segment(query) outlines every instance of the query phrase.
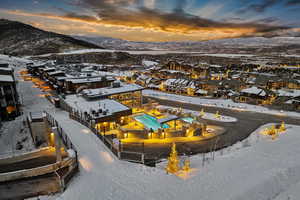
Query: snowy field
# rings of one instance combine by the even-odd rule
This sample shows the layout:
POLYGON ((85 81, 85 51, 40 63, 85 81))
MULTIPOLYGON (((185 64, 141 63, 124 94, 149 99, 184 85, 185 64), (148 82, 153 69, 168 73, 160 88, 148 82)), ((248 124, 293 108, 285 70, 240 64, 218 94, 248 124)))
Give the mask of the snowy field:
POLYGON ((253 57, 256 55, 250 54, 203 54, 201 55, 208 56, 218 57, 233 58, 248 57, 253 57))
MULTIPOLYGON (((233 117, 222 115, 221 114, 219 118, 216 118, 215 113, 212 113, 204 112, 202 118, 204 119, 216 121, 223 122, 237 122, 237 119, 233 117)), ((182 112, 185 113, 190 113, 195 116, 199 116, 200 114, 200 112, 186 109, 182 109, 182 112)), ((164 106, 161 105, 157 107, 159 108, 176 109, 178 110, 178 108, 169 106, 164 106)))
POLYGON ((120 199, 124 200, 139 199, 171 200, 178 199, 200 199, 207 200, 212 199, 237 200, 241 199, 246 200, 260 199, 258 200, 281 199, 298 200, 300 193, 294 188, 295 184, 299 185, 300 177, 300 160, 299 153, 300 127, 287 125, 287 131, 279 136, 275 141, 270 138, 259 134, 260 131, 272 125, 263 126, 256 131, 247 139, 229 148, 216 152, 215 160, 212 160, 210 154, 206 154, 207 159, 203 167, 202 155, 196 155, 191 158, 192 171, 180 178, 174 175, 167 175, 164 169, 166 162, 160 163, 157 167, 153 168, 118 160, 110 152, 102 143, 99 139, 83 126, 69 119, 66 113, 59 111, 55 115, 58 120, 64 124, 68 124, 68 128, 67 132, 79 150, 80 172, 78 176, 74 178, 64 193, 56 195, 52 197, 45 197, 45 199, 107 199, 116 200, 120 199))
POLYGON ((300 117, 300 113, 294 112, 284 111, 272 110, 262 106, 259 106, 242 103, 236 103, 229 99, 206 99, 198 97, 192 97, 173 94, 152 90, 143 90, 143 95, 162 99, 176 101, 184 103, 188 103, 205 106, 217 107, 236 110, 245 111, 255 112, 268 114, 277 115, 296 117, 300 117))
MULTIPOLYGON (((56 53, 59 55, 77 54, 90 53, 96 53, 111 52, 109 53, 116 52, 123 52, 128 53, 134 55, 140 55, 144 54, 153 55, 174 54, 191 54, 202 53, 200 52, 194 52, 178 51, 162 50, 158 50, 140 51, 128 51, 120 50, 102 49, 81 49, 83 50, 78 50, 68 51, 61 53, 56 53)), ((40 57, 45 57, 53 54, 43 54, 45 55, 40 55, 40 57)))
MULTIPOLYGON (((92 53, 96 53, 111 52, 109 53, 116 52, 125 52, 134 55, 139 55, 143 54, 152 55, 174 54, 199 54, 199 56, 203 56, 222 57, 234 58, 247 57, 253 57, 256 55, 250 54, 205 54, 202 52, 191 51, 191 52, 187 51, 183 51, 163 50, 154 50, 142 51, 144 50, 138 51, 127 51, 121 50, 101 49, 83 49, 81 50, 76 50, 68 51, 61 53, 57 53, 60 55, 75 54, 92 53)), ((45 54, 43 55, 39 55, 42 56, 48 56, 52 54, 45 54)))

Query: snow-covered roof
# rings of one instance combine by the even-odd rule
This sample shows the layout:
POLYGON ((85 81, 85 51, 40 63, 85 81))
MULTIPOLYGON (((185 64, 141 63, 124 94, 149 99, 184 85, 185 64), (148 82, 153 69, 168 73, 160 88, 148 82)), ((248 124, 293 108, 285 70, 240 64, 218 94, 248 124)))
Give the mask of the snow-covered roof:
POLYGON ((86 89, 82 91, 82 94, 87 97, 89 98, 102 97, 107 97, 116 94, 126 93, 131 92, 143 90, 144 88, 136 84, 124 84, 126 85, 122 85, 119 87, 110 87, 94 89, 86 89))
POLYGON ((207 94, 208 92, 208 91, 201 89, 199 89, 194 93, 198 94, 196 93, 201 94, 207 94))
POLYGON ((50 68, 42 68, 41 70, 45 72, 47 72, 52 71, 57 69, 53 67, 50 68))
POLYGON ((188 72, 181 71, 175 70, 171 70, 165 69, 160 71, 163 72, 174 73, 187 74, 191 74, 188 72))
POLYGON ((169 79, 165 81, 164 84, 170 86, 175 86, 173 85, 180 86, 185 86, 187 85, 189 81, 185 79, 169 79))
POLYGON ((115 113, 124 111, 131 110, 128 107, 114 100, 108 99, 99 100, 93 101, 88 101, 82 97, 81 96, 73 95, 67 95, 65 101, 72 107, 80 111, 90 113, 92 109, 93 110, 97 111, 100 109, 102 109, 102 111, 107 111, 106 115, 104 115, 100 113, 98 117, 100 118, 106 116, 111 115, 115 113))
POLYGON ((149 67, 155 66, 159 64, 158 63, 153 61, 143 60, 142 63, 144 66, 149 67))
POLYGON ((60 71, 56 71, 48 73, 50 76, 63 73, 65 72, 58 70, 60 71))
POLYGON ((254 86, 252 87, 241 90, 242 93, 255 94, 261 96, 265 96, 266 94, 266 92, 262 89, 258 88, 254 86))
POLYGON ((281 90, 274 91, 278 93, 278 96, 294 97, 300 96, 300 90, 285 90, 281 89, 281 90))
POLYGON ((12 75, 0 75, 0 82, 14 82, 14 80, 12 75))
POLYGON ((56 77, 55 77, 57 81, 59 81, 67 79, 69 77, 63 76, 58 76, 56 77))
POLYGON ((211 65, 213 64, 209 65, 209 67, 213 67, 218 68, 223 67, 219 65, 211 65))
POLYGON ((175 115, 168 115, 167 117, 163 118, 157 119, 157 122, 161 124, 166 123, 170 121, 176 120, 180 118, 179 117, 175 115))
POLYGON ((150 85, 149 83, 148 88, 159 88, 159 85, 151 84, 150 85))
POLYGON ((13 68, 9 67, 0 67, 0 71, 13 71, 13 68))
POLYGON ((111 81, 115 80, 111 77, 106 77, 104 78, 103 76, 95 77, 88 77, 84 76, 86 77, 73 78, 69 78, 65 80, 68 82, 71 82, 75 84, 86 83, 96 82, 107 81, 111 81))

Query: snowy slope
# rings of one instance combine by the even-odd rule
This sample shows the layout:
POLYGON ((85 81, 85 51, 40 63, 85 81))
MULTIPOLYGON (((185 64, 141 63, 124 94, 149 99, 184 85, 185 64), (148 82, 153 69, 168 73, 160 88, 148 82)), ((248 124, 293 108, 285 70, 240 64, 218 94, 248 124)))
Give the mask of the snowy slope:
POLYGON ((79 151, 80 169, 80 175, 73 180, 71 184, 63 194, 59 195, 59 199, 142 199, 205 199, 242 199, 247 200, 258 199, 262 200, 267 199, 272 199, 282 192, 286 191, 296 183, 300 181, 300 159, 298 155, 300 152, 298 145, 300 127, 294 126, 288 126, 288 131, 274 141, 265 136, 257 136, 257 131, 249 138, 247 143, 238 144, 231 148, 218 152, 215 161, 211 161, 203 167, 201 154, 191 157, 191 166, 193 169, 186 179, 181 179, 173 175, 167 175, 164 170, 166 164, 165 161, 155 168, 151 168, 140 165, 117 160, 101 142, 91 132, 81 125, 68 119, 67 113, 60 111, 56 113, 56 118, 63 124, 68 124, 67 128, 67 132, 71 137, 72 141, 77 145, 79 151))

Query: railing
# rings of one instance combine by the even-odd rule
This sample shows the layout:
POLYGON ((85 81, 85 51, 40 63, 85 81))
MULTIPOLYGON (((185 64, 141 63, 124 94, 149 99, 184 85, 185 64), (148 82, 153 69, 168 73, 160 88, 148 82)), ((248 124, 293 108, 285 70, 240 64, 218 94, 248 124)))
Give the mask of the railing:
POLYGON ((78 160, 77 149, 74 144, 73 144, 68 136, 64 131, 57 121, 51 116, 48 112, 44 111, 46 115, 46 117, 45 117, 48 123, 53 127, 57 127, 57 129, 59 136, 61 139, 64 145, 69 149, 73 149, 73 150, 75 153, 76 163, 78 160))
POLYGON ((72 112, 73 108, 67 104, 65 100, 60 96, 59 95, 60 104, 60 108, 68 112, 72 112))
POLYGON ((145 162, 145 155, 144 153, 128 151, 122 151, 121 144, 121 143, 118 145, 114 145, 111 138, 101 134, 100 131, 95 128, 92 123, 90 123, 85 119, 84 119, 82 115, 78 114, 80 113, 74 109, 71 109, 69 113, 69 117, 74 120, 89 128, 106 146, 106 147, 110 149, 113 154, 117 157, 122 160, 144 164, 148 164, 146 163, 145 162))

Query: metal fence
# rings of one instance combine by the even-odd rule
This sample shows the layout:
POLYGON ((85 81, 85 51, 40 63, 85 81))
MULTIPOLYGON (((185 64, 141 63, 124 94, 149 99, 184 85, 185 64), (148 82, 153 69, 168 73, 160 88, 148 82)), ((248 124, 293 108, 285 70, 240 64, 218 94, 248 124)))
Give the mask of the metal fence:
POLYGON ((69 149, 73 149, 75 153, 76 163, 78 160, 77 149, 74 144, 73 144, 68 136, 59 124, 48 112, 44 111, 46 116, 47 117, 45 117, 47 121, 51 126, 52 127, 57 127, 57 129, 59 136, 61 139, 64 145, 69 149))
POLYGON ((145 154, 140 152, 127 151, 123 151, 121 146, 122 146, 121 142, 118 144, 114 144, 112 139, 114 138, 112 137, 106 136, 102 134, 99 130, 97 130, 91 121, 89 122, 77 111, 75 109, 71 109, 69 113, 69 117, 74 120, 77 121, 90 129, 111 151, 115 156, 122 160, 144 164, 148 164, 145 161, 145 154))
POLYGON ((60 96, 59 95, 60 108, 68 112, 72 112, 73 108, 67 104, 65 100, 60 96))

